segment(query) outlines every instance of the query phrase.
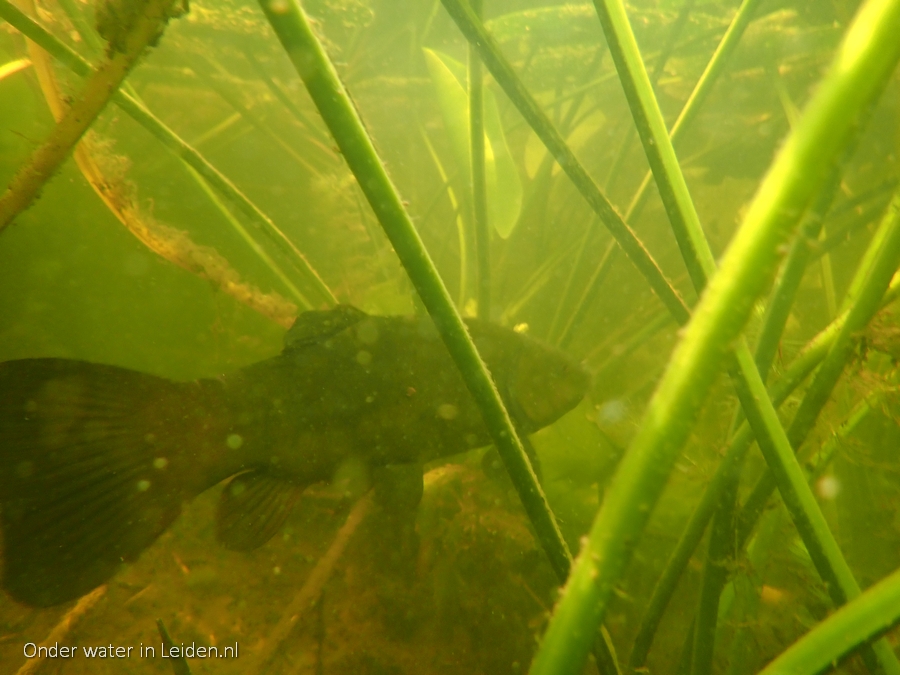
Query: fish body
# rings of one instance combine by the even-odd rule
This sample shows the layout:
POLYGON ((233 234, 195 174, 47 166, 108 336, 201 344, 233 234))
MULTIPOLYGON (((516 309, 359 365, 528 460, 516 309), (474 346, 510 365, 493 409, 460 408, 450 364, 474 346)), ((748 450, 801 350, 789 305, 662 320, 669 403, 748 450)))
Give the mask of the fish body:
MULTIPOLYGON (((376 317, 347 305, 302 314, 285 336, 285 349, 277 356, 216 378, 180 383, 118 367, 64 359, 27 359, 0 363, 0 518, 4 542, 2 586, 18 601, 43 607, 75 598, 109 579, 124 562, 132 561, 172 523, 184 503, 228 477, 217 511, 216 535, 229 549, 248 550, 259 546, 277 532, 298 495, 309 484, 330 480, 341 463, 353 459, 369 467, 423 463, 490 443, 478 410, 429 318, 376 317)), ((530 433, 552 422, 577 404, 587 388, 587 375, 568 357, 512 331, 488 323, 468 321, 469 330, 521 432, 530 433)))

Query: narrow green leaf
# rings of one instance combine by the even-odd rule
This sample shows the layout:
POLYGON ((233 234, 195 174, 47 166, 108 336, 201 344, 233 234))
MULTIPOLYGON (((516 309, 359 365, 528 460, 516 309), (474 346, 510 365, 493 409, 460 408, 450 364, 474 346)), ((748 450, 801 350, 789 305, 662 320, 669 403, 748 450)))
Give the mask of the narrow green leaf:
POLYGON ((485 90, 485 127, 487 139, 486 148, 486 175, 489 215, 489 220, 500 237, 505 239, 510 236, 518 221, 523 201, 523 188, 516 164, 508 147, 495 97, 490 90, 485 90))
MULTIPOLYGON (((522 207, 523 191, 517 168, 506 141, 496 99, 490 91, 485 90, 485 168, 490 222, 502 238, 508 238, 516 225, 522 207)), ((459 170, 467 185, 471 185, 471 165, 469 143, 469 125, 464 65, 447 55, 424 48, 427 65, 437 94, 442 116, 459 170)))
POLYGON ((463 66, 447 56, 428 49, 423 49, 431 78, 434 85, 446 131, 449 137, 452 151, 460 173, 467 185, 471 183, 471 164, 469 152, 469 124, 467 110, 467 93, 448 63, 461 67, 463 66))

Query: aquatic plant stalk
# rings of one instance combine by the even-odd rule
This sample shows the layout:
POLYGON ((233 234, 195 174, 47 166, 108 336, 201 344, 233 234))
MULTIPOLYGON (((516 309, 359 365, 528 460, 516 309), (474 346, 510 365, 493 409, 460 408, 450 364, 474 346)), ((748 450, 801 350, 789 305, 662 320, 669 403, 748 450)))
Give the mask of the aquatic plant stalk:
POLYGON ((900 621, 900 569, 874 585, 857 598, 839 609, 816 626, 760 671, 760 675, 813 675, 827 671, 855 650, 881 636, 900 621))
MULTIPOLYGON (((894 198, 870 246, 878 253, 866 254, 851 286, 856 295, 853 299, 845 321, 830 347, 826 356, 792 420, 788 433, 793 446, 798 449, 814 426, 820 412, 830 397, 852 352, 852 336, 866 326, 879 307, 884 290, 894 273, 900 260, 900 192, 894 198)), ((739 546, 746 539, 770 495, 777 477, 767 471, 759 480, 745 503, 738 520, 738 538, 739 546)))
MULTIPOLYGON (((593 0, 601 23, 640 137, 686 265, 699 295, 717 268, 701 227, 632 31, 621 0, 593 0)), ((734 348, 734 360, 729 369, 743 410, 757 438, 758 443, 775 475, 792 517, 820 573, 833 592, 832 596, 837 604, 858 593, 859 589, 813 497, 744 339, 739 337, 734 348)), ((720 594, 728 575, 728 562, 733 554, 733 511, 737 487, 735 479, 724 489, 710 541, 710 548, 695 627, 691 672, 695 675, 711 672, 720 594)), ((879 649, 880 670, 900 674, 900 665, 886 644, 879 649)), ((896 264, 888 272, 878 297, 886 288, 896 264)))
POLYGON ((122 42, 123 51, 114 53, 110 58, 106 58, 85 85, 63 118, 59 120, 47 138, 15 176, 0 199, 0 231, 10 224, 17 215, 30 206, 37 197, 44 185, 55 173, 79 140, 91 125, 149 44, 157 38, 174 10, 176 0, 147 0, 143 10, 122 42))
MULTIPOLYGON (((186 658, 182 655, 171 657, 167 655, 167 658, 171 658, 170 663, 173 675, 192 675, 186 658)), ((171 648, 175 646, 173 641, 165 625, 161 619, 157 619, 156 623, 158 632, 162 642, 162 648, 171 655, 171 648)))
POLYGON ((900 56, 900 42, 894 38, 900 21, 900 0, 869 0, 859 11, 838 49, 837 56, 795 130, 791 133, 763 181, 714 278, 710 282, 649 406, 637 435, 623 460, 582 550, 573 567, 566 589, 557 605, 530 672, 536 675, 579 672, 589 648, 591 635, 602 618, 614 586, 618 582, 706 396, 727 349, 743 327, 758 296, 769 283, 779 257, 778 248, 795 229, 800 215, 825 178, 827 167, 836 160, 861 109, 873 103, 900 56))
POLYGON ((657 296, 679 322, 683 323, 689 315, 687 307, 644 246, 606 198, 549 119, 519 79, 493 39, 468 5, 461 0, 442 0, 444 7, 468 41, 476 47, 485 66, 538 136, 580 193, 618 242, 633 263, 644 276, 657 296))
MULTIPOLYGON (((491 305, 491 283, 490 226, 488 212, 485 155, 484 104, 484 87, 481 63, 477 51, 471 44, 468 50, 468 74, 469 116, 473 219, 475 238, 475 254, 477 265, 477 317, 489 321, 491 305)), ((482 10, 482 0, 470 0, 473 10, 480 18, 482 10)))
MULTIPOLYGON (((719 76, 723 71, 755 13, 760 0, 743 0, 727 30, 672 127, 669 136, 674 145, 680 136, 689 125, 707 98, 719 76)), ((652 171, 647 171, 639 187, 625 212, 624 218, 625 222, 632 222, 637 216, 648 194, 647 190, 653 176, 652 171)), ((590 298, 597 292, 597 282, 593 281, 581 298, 590 298)), ((582 311, 582 305, 577 305, 575 311, 582 311)))
MULTIPOLYGON (((726 487, 740 469, 744 457, 754 439, 749 426, 745 421, 734 435, 724 456, 669 556, 662 574, 657 581, 638 630, 628 662, 630 669, 640 669, 644 664, 655 633, 666 607, 674 592, 678 582, 694 551, 699 544, 708 523, 726 487)), ((813 338, 790 364, 781 379, 772 386, 769 394, 775 406, 779 408, 823 360, 846 322, 847 316, 845 312, 813 338)), ((900 294, 900 276, 896 276, 882 301, 882 307, 894 301, 900 294)), ((738 550, 745 539, 738 530, 738 550)))
MULTIPOLYGON (((746 29, 752 20, 761 0, 743 0, 712 57, 694 87, 669 133, 670 138, 673 144, 677 143, 681 135, 688 127, 705 101, 738 45, 746 29)), ((626 210, 626 221, 630 221, 638 214, 645 199, 653 172, 648 171, 626 210)))
MULTIPOLYGON (((571 566, 571 555, 514 427, 488 371, 474 344, 378 155, 350 98, 297 0, 271 2, 261 0, 260 5, 300 76, 389 239, 460 372, 481 413, 490 436, 504 463, 554 572, 560 580, 565 580, 571 566)), ((606 631, 594 626, 591 644, 602 673, 616 673, 618 669, 606 631)))
POLYGON ((757 365, 764 379, 767 377, 775 356, 795 298, 814 247, 816 247, 824 218, 833 200, 840 182, 841 170, 836 167, 810 209, 804 217, 798 235, 792 244, 791 248, 767 305, 755 353, 757 365))
MULTIPOLYGON (((164 147, 199 173, 202 177, 246 216, 276 248, 297 275, 311 285, 319 296, 316 301, 311 301, 291 284, 287 289, 306 308, 318 307, 321 302, 336 304, 337 300, 331 291, 305 257, 278 227, 229 180, 192 147, 164 124, 137 100, 120 90, 113 95, 113 102, 162 143, 164 147)), ((0 0, 0 16, 23 34, 81 77, 90 77, 94 71, 90 64, 7 0, 0 0)), ((273 270, 279 276, 278 270, 273 270)))
POLYGON ((492 439, 500 452, 530 518, 557 574, 564 578, 569 568, 570 560, 564 541, 493 382, 460 317, 370 139, 357 112, 326 53, 311 28, 303 10, 296 0, 271 2, 262 0, 260 5, 300 76, 386 233, 481 411, 492 439))

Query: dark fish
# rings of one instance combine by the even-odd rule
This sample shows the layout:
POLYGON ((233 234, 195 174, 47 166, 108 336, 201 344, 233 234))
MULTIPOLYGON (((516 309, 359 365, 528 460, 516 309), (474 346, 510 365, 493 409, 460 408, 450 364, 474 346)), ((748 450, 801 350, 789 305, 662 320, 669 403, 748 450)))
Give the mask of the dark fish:
MULTIPOLYGON (((181 383, 113 366, 56 358, 29 359, 0 363, 0 511, 4 543, 3 588, 19 602, 45 607, 78 597, 109 579, 123 562, 132 561, 174 521, 184 503, 224 479, 233 477, 222 491, 217 514, 217 538, 229 548, 250 551, 276 534, 303 487, 330 479, 341 462, 355 458, 371 468, 425 462, 490 443, 480 415, 429 318, 375 317, 349 306, 302 314, 286 335, 282 354, 218 378, 181 383)), ((473 320, 467 326, 519 428, 527 434, 553 422, 579 402, 587 387, 587 375, 567 357, 511 330, 473 320)))

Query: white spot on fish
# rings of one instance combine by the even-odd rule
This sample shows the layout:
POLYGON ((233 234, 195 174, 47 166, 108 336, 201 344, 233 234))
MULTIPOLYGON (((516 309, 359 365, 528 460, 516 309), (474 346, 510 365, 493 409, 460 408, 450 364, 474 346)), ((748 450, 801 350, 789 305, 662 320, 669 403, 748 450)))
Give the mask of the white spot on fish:
POLYGON ((229 487, 231 495, 236 497, 242 494, 246 489, 246 487, 243 482, 233 481, 229 487))
POLYGON ((369 345, 374 344, 379 339, 379 332, 376 323, 370 318, 359 323, 357 330, 357 336, 360 342, 369 345))
POLYGON ((359 364, 363 366, 367 366, 371 363, 372 359, 372 355, 368 351, 360 350, 356 356, 356 360, 359 364))
POLYGON ((151 482, 145 479, 137 481, 137 490, 140 492, 144 492, 150 488, 151 482))
POLYGON ((167 467, 168 463, 168 459, 163 457, 159 457, 154 459, 153 464, 154 468, 161 470, 167 467))
POLYGON ((281 569, 279 566, 275 566, 273 569, 273 574, 276 575, 280 575, 281 573, 281 569))
POLYGON ((438 406, 437 411, 437 416, 442 419, 447 420, 454 420, 458 415, 459 411, 456 405, 448 403, 445 403, 438 406))
POLYGON ((226 443, 227 447, 233 450, 237 450, 243 445, 244 441, 243 437, 238 434, 231 434, 226 438, 226 443))
POLYGON ((517 333, 522 334, 526 333, 529 329, 529 324, 524 322, 517 324, 513 327, 513 331, 517 333))
POLYGON ((269 8, 272 13, 277 14, 285 14, 289 12, 290 6, 288 0, 271 0, 269 3, 269 8))
POLYGON ((370 395, 365 398, 366 403, 372 403, 374 400, 374 396, 370 395))

